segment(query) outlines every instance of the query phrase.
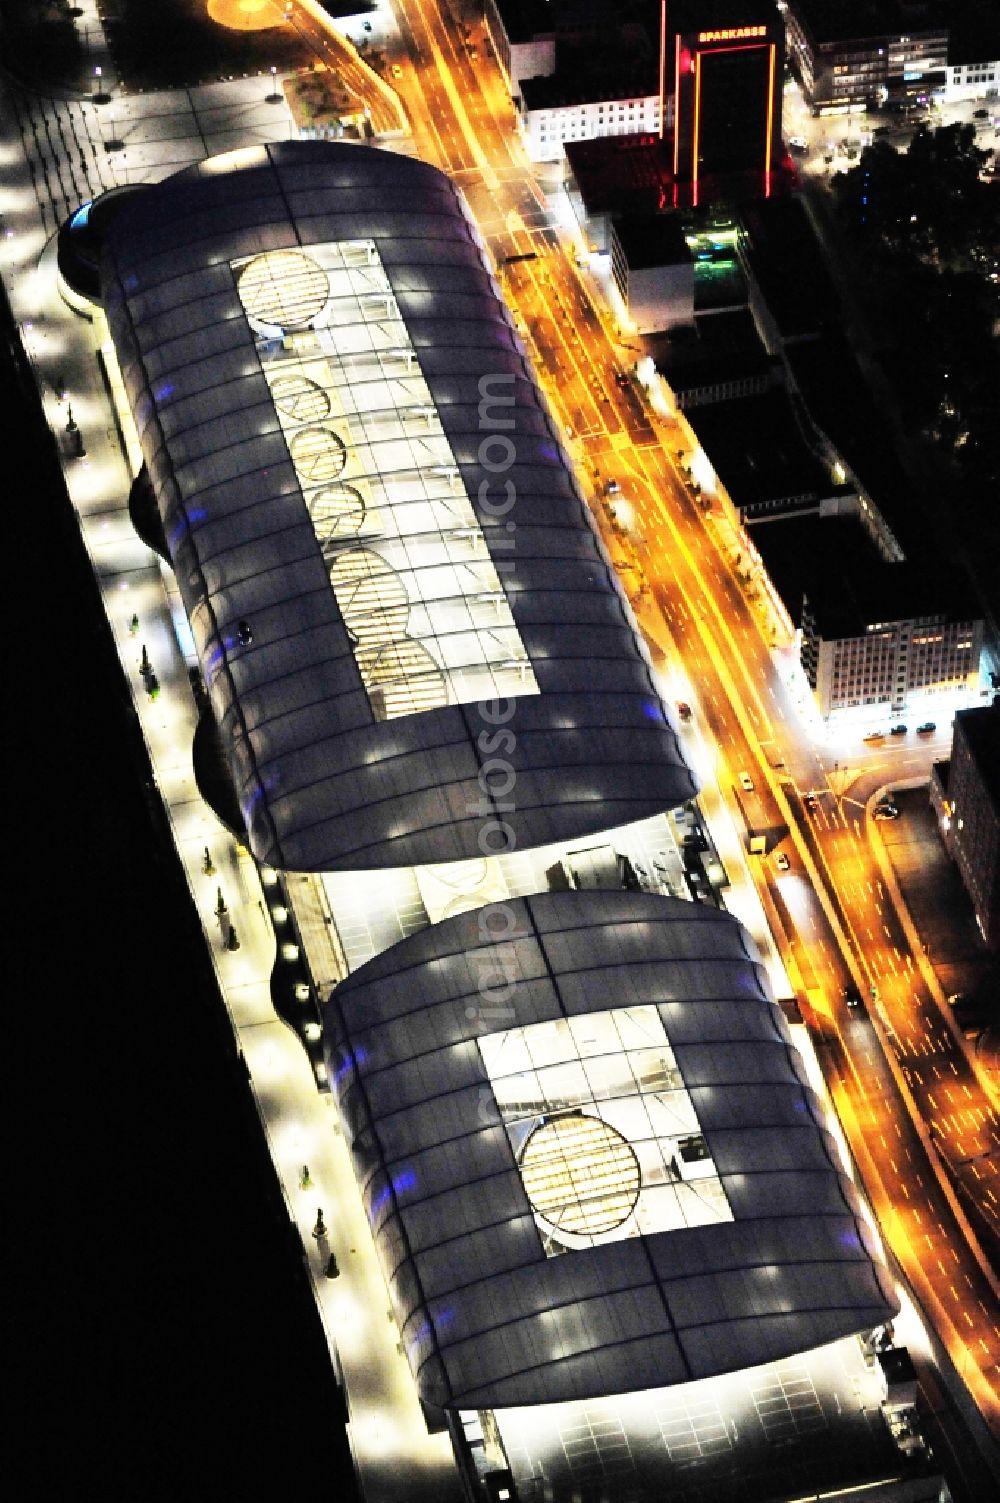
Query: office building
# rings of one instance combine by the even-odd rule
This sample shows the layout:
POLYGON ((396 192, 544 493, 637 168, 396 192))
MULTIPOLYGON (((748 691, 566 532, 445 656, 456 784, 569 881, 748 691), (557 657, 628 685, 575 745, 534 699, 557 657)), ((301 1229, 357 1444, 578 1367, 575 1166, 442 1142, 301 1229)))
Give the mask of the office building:
POLYGON ((650 333, 680 324, 692 325, 694 317, 695 273, 694 259, 679 221, 674 216, 616 216, 611 222, 611 268, 614 281, 629 319, 639 334, 650 333))
POLYGON ((562 160, 567 143, 611 136, 625 136, 637 133, 658 134, 660 121, 660 97, 651 68, 621 77, 610 76, 603 71, 595 76, 585 73, 573 75, 564 70, 556 76, 527 78, 521 84, 521 121, 528 153, 532 160, 540 162, 562 160))
POLYGON ((947 80, 948 10, 939 0, 787 0, 786 19, 789 59, 801 83, 805 99, 815 114, 926 102, 943 96, 947 80))
POLYGON ((963 711, 955 715, 952 751, 949 762, 936 765, 931 795, 946 848, 955 862, 972 903, 978 926, 989 947, 1000 951, 1000 702, 963 711))
POLYGON ((749 530, 754 549, 800 634, 800 658, 822 716, 839 711, 881 707, 887 714, 902 715, 911 701, 940 695, 958 699, 977 693, 985 623, 969 610, 969 594, 961 580, 941 577, 934 562, 886 562, 857 516, 790 517, 778 523, 762 523, 749 530))
POLYGON ((678 183, 689 184, 692 204, 698 205, 714 180, 745 172, 756 172, 765 195, 781 160, 782 83, 784 58, 784 29, 773 0, 755 0, 749 4, 734 0, 677 0, 664 6, 665 20, 661 59, 661 91, 673 97, 673 176, 678 183))

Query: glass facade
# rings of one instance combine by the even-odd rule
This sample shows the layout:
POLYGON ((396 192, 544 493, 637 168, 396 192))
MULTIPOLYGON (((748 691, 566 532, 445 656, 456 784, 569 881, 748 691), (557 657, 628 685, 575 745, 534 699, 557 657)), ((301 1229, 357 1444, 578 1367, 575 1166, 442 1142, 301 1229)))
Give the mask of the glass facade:
POLYGON ((254 856, 277 869, 318 872, 379 870, 460 862, 553 843, 648 818, 696 792, 630 609, 599 538, 461 192, 436 168, 397 153, 336 143, 289 141, 232 152, 186 169, 131 200, 110 229, 101 270, 101 294, 191 634, 254 856))
POLYGON ((479 1048, 549 1256, 606 1240, 733 1219, 726 1196, 656 1008, 647 1005, 538 1024, 479 1039, 479 1048))
POLYGON ((891 1286, 751 940, 731 916, 695 903, 656 895, 596 889, 509 897, 422 928, 358 968, 335 989, 323 1011, 326 1063, 404 1345, 422 1399, 444 1407, 477 1408, 549 1403, 679 1384, 777 1359, 883 1322, 895 1307, 891 1286))

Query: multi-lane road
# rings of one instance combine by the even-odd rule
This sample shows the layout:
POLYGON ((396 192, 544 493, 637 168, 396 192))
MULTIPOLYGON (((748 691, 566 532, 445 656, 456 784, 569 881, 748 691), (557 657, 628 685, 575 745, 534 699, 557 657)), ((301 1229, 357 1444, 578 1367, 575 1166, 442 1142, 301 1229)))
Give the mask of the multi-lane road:
MULTIPOLYGON (((748 769, 756 785, 752 815, 776 839, 786 830, 790 870, 779 874, 770 857, 758 858, 759 880, 785 946, 791 974, 799 978, 845 1128, 893 1251, 916 1288, 985 1415, 995 1424, 1000 1416, 1000 1326, 996 1285, 974 1251, 967 1211, 985 1228, 1000 1231, 997 1115, 955 1032, 948 1027, 884 887, 868 838, 862 786, 818 751, 740 576, 714 528, 688 493, 678 466, 679 430, 649 413, 634 383, 624 376, 628 357, 606 309, 590 293, 523 156, 503 82, 478 29, 464 37, 453 16, 428 0, 409 0, 399 26, 409 53, 398 82, 419 153, 449 171, 462 187, 490 249, 613 556, 624 566, 623 581, 652 640, 667 645, 664 672, 680 685, 716 749, 718 780, 729 790, 748 769), (846 1007, 846 990, 862 990, 871 1011, 846 1007), (610 505, 605 493, 609 478, 621 488, 610 505), (802 801, 807 790, 818 794, 813 813, 802 801)), ((922 767, 920 751, 901 755, 922 767)))

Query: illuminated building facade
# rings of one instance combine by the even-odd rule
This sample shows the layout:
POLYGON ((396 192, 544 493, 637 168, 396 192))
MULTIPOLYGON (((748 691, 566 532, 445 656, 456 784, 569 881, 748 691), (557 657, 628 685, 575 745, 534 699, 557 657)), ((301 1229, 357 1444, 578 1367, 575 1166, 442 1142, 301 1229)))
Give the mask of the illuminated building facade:
POLYGON ((434 1408, 475 1409, 564 1402, 696 1381, 785 1357, 885 1321, 896 1307, 895 1296, 768 982, 753 940, 734 918, 701 904, 645 893, 600 890, 543 893, 466 912, 415 934, 365 964, 335 989, 324 1013, 327 1062, 404 1345, 422 1399, 434 1408))
MULTIPOLYGON (((867 706, 883 706, 894 713, 902 712, 910 696, 976 691, 985 630, 983 620, 968 619, 961 609, 893 619, 875 619, 878 603, 872 598, 867 613, 859 614, 853 591, 839 587, 843 581, 832 575, 833 588, 815 588, 802 607, 801 659, 821 713, 867 706)), ((887 603, 893 575, 911 573, 906 564, 879 564, 882 603, 887 603)), ((831 523, 819 523, 829 533, 831 523)))
POLYGON ((673 175, 678 184, 689 184, 692 203, 699 205, 708 179, 753 171, 760 175, 762 195, 767 196, 781 157, 781 106, 785 32, 773 0, 662 0, 661 97, 673 96, 673 175))
POLYGON ((209 159, 139 197, 113 222, 101 269, 104 302, 170 555, 254 856, 279 869, 314 871, 413 865, 483 856, 483 818, 509 846, 539 845, 624 823, 676 806, 696 789, 654 683, 631 611, 596 532, 462 196, 438 170, 401 156, 342 144, 283 143, 209 159), (511 705, 500 730, 481 705, 511 705))
POLYGON ((533 161, 557 161, 563 157, 567 143, 610 136, 625 136, 640 132, 659 134, 661 98, 652 78, 642 81, 633 78, 613 87, 607 79, 573 81, 561 75, 557 77, 536 77, 525 79, 521 86, 521 120, 529 155, 533 161))
POLYGON ((789 56, 800 80, 806 100, 815 113, 920 101, 942 94, 946 85, 949 32, 947 14, 936 0, 787 0, 786 16, 789 56))

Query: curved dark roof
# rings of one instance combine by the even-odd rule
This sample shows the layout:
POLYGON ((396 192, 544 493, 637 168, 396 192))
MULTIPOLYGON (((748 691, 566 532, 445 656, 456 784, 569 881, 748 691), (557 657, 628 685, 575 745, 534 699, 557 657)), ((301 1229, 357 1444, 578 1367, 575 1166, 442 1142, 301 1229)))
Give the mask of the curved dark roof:
POLYGON ((778 1007, 773 1003, 754 943, 736 920, 712 908, 647 894, 575 891, 502 902, 427 928, 368 962, 335 990, 324 1011, 326 1053, 367 1210, 419 1391, 432 1404, 476 1408, 558 1401, 681 1383, 784 1357, 887 1320, 895 1306, 891 1288, 778 1007), (579 1145, 569 1157, 537 1135, 557 1124, 579 1145), (630 1146, 641 1172, 637 1198, 630 1146))
POLYGON ((153 188, 114 222, 102 269, 106 309, 176 573, 256 857, 278 867, 308 870, 431 863, 484 854, 482 843, 532 846, 609 828, 679 804, 696 789, 654 686, 633 618, 596 532, 460 194, 440 171, 406 157, 346 144, 285 142, 208 160, 153 188), (316 268, 331 290, 316 298, 316 268), (287 319, 285 329, 261 323, 262 316, 287 319))

